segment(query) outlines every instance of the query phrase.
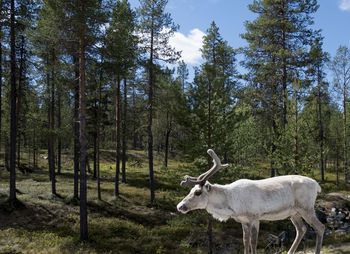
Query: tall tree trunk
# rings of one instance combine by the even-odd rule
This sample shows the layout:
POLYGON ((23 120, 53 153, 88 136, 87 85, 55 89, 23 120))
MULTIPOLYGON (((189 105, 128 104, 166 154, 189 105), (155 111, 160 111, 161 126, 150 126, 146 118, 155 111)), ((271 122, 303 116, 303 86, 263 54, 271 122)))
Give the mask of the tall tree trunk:
POLYGON ((58 141, 57 148, 57 173, 60 174, 61 172, 61 155, 62 149, 61 132, 60 134, 61 128, 61 89, 60 87, 57 87, 57 124, 58 134, 58 138, 57 143, 58 141))
POLYGON ((297 85, 299 84, 295 84, 293 88, 294 88, 294 102, 295 106, 294 117, 294 173, 296 174, 299 167, 299 138, 298 140, 299 135, 298 130, 299 130, 298 125, 298 89, 297 85))
POLYGON ((80 148, 79 143, 79 131, 80 127, 79 122, 79 82, 80 78, 79 73, 79 63, 78 58, 75 53, 73 56, 73 62, 75 70, 75 81, 74 102, 74 122, 73 126, 74 138, 74 198, 78 200, 79 192, 79 160, 79 152, 80 148))
POLYGON ((55 122, 54 124, 55 108, 55 71, 54 67, 55 63, 55 54, 54 50, 52 50, 51 55, 52 59, 51 64, 51 93, 50 100, 51 98, 50 104, 49 111, 50 109, 49 118, 50 131, 49 142, 49 152, 50 150, 49 159, 49 167, 51 178, 52 190, 52 194, 56 194, 55 166, 54 145, 54 130, 55 122))
POLYGON ((98 136, 97 131, 97 109, 96 111, 97 103, 95 99, 95 110, 94 108, 95 113, 95 117, 96 123, 95 130, 93 134, 93 178, 96 179, 97 175, 97 140, 98 136))
POLYGON ((20 55, 19 63, 20 61, 19 68, 19 76, 18 80, 17 97, 16 115, 16 119, 17 123, 16 122, 17 130, 17 162, 18 168, 20 168, 21 152, 20 153, 21 145, 21 134, 20 127, 21 129, 20 122, 21 104, 22 94, 23 80, 24 60, 24 50, 25 38, 22 34, 21 38, 20 55))
MULTIPOLYGON (((79 92, 79 96, 80 129, 80 239, 85 241, 88 237, 87 210, 87 199, 86 164, 87 153, 86 126, 85 86, 85 36, 83 28, 80 35, 79 44, 79 92)), ((81 11, 84 12, 84 6, 82 2, 81 7, 81 11)))
POLYGON ((101 115, 101 111, 102 93, 102 67, 100 71, 99 86, 99 102, 98 106, 97 125, 97 185, 98 199, 102 201, 101 194, 100 173, 100 135, 101 115))
POLYGON ((118 76, 117 79, 116 101, 116 166, 115 185, 115 196, 118 197, 119 197, 119 182, 120 164, 120 98, 121 100, 120 91, 120 85, 121 79, 120 81, 120 76, 118 76))
MULTIPOLYGON (((154 181, 153 160, 153 135, 152 131, 153 113, 153 59, 153 48, 154 32, 152 29, 151 34, 151 45, 150 49, 149 70, 149 77, 148 98, 148 128, 147 126, 148 134, 148 154, 149 166, 150 188, 150 200, 152 204, 155 198, 154 181)), ((153 23, 154 22, 152 18, 152 25, 153 23)))
POLYGON ((126 143, 126 130, 127 112, 127 80, 128 79, 124 78, 124 102, 123 113, 122 132, 122 182, 125 183, 126 183, 126 148, 127 150, 126 143))
MULTIPOLYGON (((207 135, 207 139, 208 149, 210 149, 212 148, 211 139, 211 120, 212 116, 211 107, 211 83, 209 80, 208 85, 208 117, 207 126, 208 130, 207 135)), ((208 163, 208 167, 210 168, 211 158, 210 156, 207 156, 208 163)))
POLYGON ((136 118, 137 120, 136 111, 136 107, 135 102, 136 104, 136 100, 135 83, 133 86, 133 93, 132 97, 133 103, 133 149, 135 150, 137 146, 137 141, 136 124, 136 118))
MULTIPOLYGON (((272 138, 270 146, 271 151, 270 166, 270 177, 274 177, 275 176, 277 172, 275 160, 275 153, 277 149, 276 145, 278 133, 276 120, 275 119, 275 115, 273 112, 272 115, 271 124, 272 138)), ((273 110, 274 112, 274 109, 273 110)))
POLYGON ((348 180, 348 156, 347 133, 347 110, 346 106, 347 96, 346 89, 347 91, 346 79, 344 79, 343 92, 343 128, 344 144, 343 142, 344 150, 344 181, 347 182, 348 180))
POLYGON ((4 151, 5 153, 4 157, 5 163, 5 169, 10 172, 9 157, 10 149, 10 145, 9 140, 7 135, 5 135, 4 145, 5 147, 4 151))
POLYGON ((16 113, 16 101, 17 97, 16 84, 16 68, 15 45, 15 5, 14 0, 11 0, 10 29, 10 43, 11 51, 10 55, 11 61, 11 109, 10 132, 10 193, 9 200, 12 202, 16 200, 16 170, 15 172, 16 166, 16 141, 17 129, 16 122, 17 124, 16 113))
MULTIPOLYGON (((286 57, 282 55, 282 83, 283 103, 283 116, 282 123, 283 131, 285 131, 285 129, 287 122, 287 104, 288 100, 287 81, 287 68, 286 57)), ((285 52, 286 48, 286 28, 284 24, 282 24, 281 38, 282 40, 282 48, 285 52)), ((285 0, 281 0, 281 15, 284 19, 285 13, 285 0)))
POLYGON ((97 168, 96 167, 97 175, 97 186, 98 200, 102 200, 101 194, 101 190, 100 173, 100 142, 99 138, 100 140, 100 136, 98 133, 97 138, 97 153, 96 158, 97 162, 96 160, 97 168))
MULTIPOLYGON (((46 127, 48 131, 48 134, 46 142, 47 142, 47 147, 48 155, 47 160, 48 164, 49 180, 52 181, 52 174, 51 155, 52 153, 50 140, 51 138, 51 115, 50 116, 51 110, 51 99, 50 84, 51 80, 50 79, 50 75, 48 71, 46 71, 47 92, 48 96, 47 101, 48 108, 47 109, 47 122, 46 127)), ((49 61, 47 57, 47 66, 49 66, 49 61)))
POLYGON ((2 143, 2 85, 3 87, 2 80, 3 76, 2 67, 3 63, 2 58, 2 24, 0 24, 0 151, 1 153, 2 143))
POLYGON ((321 82, 319 77, 318 79, 318 94, 317 98, 318 106, 318 112, 319 130, 320 149, 320 164, 321 176, 321 180, 324 181, 324 139, 323 129, 322 114, 322 100, 321 95, 322 97, 321 90, 321 82))
MULTIPOLYGON (((97 152, 98 126, 98 121, 99 113, 98 106, 97 101, 98 103, 98 95, 95 91, 94 93, 94 115, 95 123, 94 121, 95 127, 95 129, 93 133, 93 141, 94 139, 93 146, 93 178, 96 179, 97 175, 97 152)), ((97 76, 97 71, 96 74, 97 76)), ((96 84, 97 86, 97 81, 96 84)))

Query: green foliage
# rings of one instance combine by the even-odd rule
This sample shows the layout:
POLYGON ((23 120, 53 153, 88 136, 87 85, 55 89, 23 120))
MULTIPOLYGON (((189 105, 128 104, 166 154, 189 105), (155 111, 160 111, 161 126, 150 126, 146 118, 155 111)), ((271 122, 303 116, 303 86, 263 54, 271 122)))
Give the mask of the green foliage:
POLYGON ((118 0, 112 12, 111 19, 109 26, 106 32, 105 47, 103 50, 104 60, 109 64, 105 66, 113 73, 120 76, 127 76, 128 73, 131 67, 135 66, 135 61, 137 54, 137 47, 138 39, 135 34, 136 24, 136 16, 135 12, 131 9, 130 4, 127 0, 118 0))
POLYGON ((168 62, 175 62, 180 57, 180 52, 178 52, 173 48, 169 44, 169 38, 178 30, 178 26, 173 22, 170 13, 165 12, 165 8, 169 0, 140 0, 140 6, 137 10, 139 17, 139 24, 138 31, 140 34, 140 39, 141 49, 144 54, 153 55, 149 57, 155 60, 162 60, 168 62))
POLYGON ((191 127, 191 131, 194 135, 192 142, 192 154, 197 156, 210 147, 215 148, 217 152, 224 154, 228 149, 228 143, 229 143, 227 130, 232 123, 231 120, 234 115, 233 108, 237 83, 235 80, 235 52, 221 36, 215 22, 211 22, 211 27, 207 30, 207 34, 203 40, 202 56, 205 61, 200 68, 195 68, 195 75, 193 84, 191 84, 188 91, 191 110, 191 116, 192 120, 191 127))

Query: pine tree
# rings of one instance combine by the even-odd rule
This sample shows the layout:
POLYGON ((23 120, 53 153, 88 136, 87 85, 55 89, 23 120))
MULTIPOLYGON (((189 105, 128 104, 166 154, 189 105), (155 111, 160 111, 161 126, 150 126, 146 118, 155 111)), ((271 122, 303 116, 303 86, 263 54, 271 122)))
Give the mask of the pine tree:
POLYGON ((186 63, 184 61, 180 61, 180 63, 178 65, 177 70, 178 78, 181 84, 183 92, 185 93, 185 90, 187 86, 187 81, 189 74, 189 72, 186 63))
POLYGON ((51 183, 51 190, 52 194, 56 195, 55 158, 55 150, 54 146, 55 140, 55 105, 56 103, 55 98, 57 82, 57 74, 56 70, 57 60, 60 50, 57 36, 58 30, 55 22, 57 19, 53 18, 53 12, 50 5, 50 1, 45 1, 39 13, 36 30, 35 28, 31 37, 35 50, 36 56, 40 59, 40 63, 43 74, 45 80, 47 93, 47 105, 48 115, 47 119, 48 125, 47 127, 48 131, 48 135, 47 139, 49 172, 51 183))
MULTIPOLYGON (((120 151, 121 147, 121 140, 120 136, 121 132, 121 81, 124 77, 124 88, 126 83, 126 78, 128 73, 135 63, 135 60, 137 52, 137 38, 134 34, 135 30, 135 14, 131 9, 129 2, 126 0, 121 1, 117 1, 116 5, 112 13, 112 19, 109 27, 107 31, 106 48, 106 60, 109 64, 111 71, 115 75, 116 85, 116 119, 115 123, 116 129, 116 166, 115 189, 115 196, 119 197, 119 181, 120 163, 121 155, 120 151)), ((123 182, 125 182, 125 168, 123 168, 122 177, 123 182)))
POLYGON ((286 150, 287 154, 290 149, 282 148, 290 146, 288 142, 284 144, 279 142, 287 139, 286 133, 287 117, 288 92, 291 88, 297 72, 301 78, 310 60, 309 53, 309 49, 313 43, 314 37, 318 37, 319 31, 312 30, 313 18, 313 14, 318 10, 317 0, 300 0, 296 1, 278 0, 258 0, 249 5, 249 10, 258 15, 256 19, 245 24, 247 32, 241 35, 243 39, 247 40, 249 46, 243 49, 246 59, 243 64, 249 71, 247 78, 255 87, 257 92, 253 99, 261 102, 260 104, 265 112, 264 120, 269 127, 270 136, 267 147, 270 159, 270 166, 271 176, 275 176, 279 160, 285 163, 287 155, 283 154, 286 150))
POLYGON ((6 18, 4 14, 6 9, 9 7, 4 4, 6 3, 2 1, 0 4, 0 150, 1 152, 2 142, 3 142, 2 135, 2 121, 3 117, 2 106, 2 100, 3 80, 3 67, 4 63, 3 58, 3 53, 4 37, 5 39, 4 32, 4 25, 6 18))
POLYGON ((334 75, 334 86, 338 94, 342 101, 343 119, 343 139, 344 167, 343 172, 344 170, 344 181, 346 182, 349 180, 348 175, 348 145, 347 114, 347 108, 348 94, 350 86, 350 51, 348 47, 344 46, 340 46, 337 51, 336 55, 334 57, 331 62, 330 67, 334 75))
POLYGON ((99 25, 105 22, 105 14, 102 10, 102 5, 101 1, 89 0, 80 1, 62 0, 56 1, 50 0, 46 0, 46 4, 48 5, 52 15, 52 20, 56 21, 54 24, 58 29, 57 38, 76 52, 73 53, 76 58, 74 64, 78 65, 79 69, 79 120, 80 166, 79 164, 80 172, 80 240, 86 240, 88 236, 87 213, 87 186, 86 179, 87 149, 86 124, 86 52, 89 46, 93 45, 96 41, 98 36, 99 25))
POLYGON ((321 175, 321 180, 324 181, 325 179, 324 175, 325 167, 325 161, 324 157, 325 149, 325 131, 324 116, 323 112, 324 112, 323 106, 325 97, 328 97, 328 85, 325 81, 326 74, 324 71, 326 63, 329 61, 329 57, 327 53, 324 52, 322 48, 323 44, 321 39, 316 39, 310 51, 310 55, 312 60, 311 71, 312 76, 313 75, 316 82, 317 113, 318 125, 319 131, 318 135, 319 147, 319 160, 321 175))
POLYGON ((154 65, 157 60, 161 60, 170 63, 176 61, 179 57, 179 53, 169 46, 169 39, 178 28, 172 21, 170 14, 165 12, 165 8, 169 0, 140 0, 140 8, 137 10, 140 17, 140 23, 139 30, 143 54, 147 55, 146 66, 148 73, 148 92, 147 90, 148 100, 147 106, 148 112, 148 124, 147 128, 148 136, 148 154, 150 183, 150 195, 151 193, 150 201, 153 202, 155 197, 154 190, 153 150, 153 134, 152 130, 153 122, 153 100, 155 76, 154 69, 154 65))
POLYGON ((11 64, 11 109, 10 132, 10 190, 9 201, 14 202, 16 199, 16 165, 15 161, 16 157, 16 143, 17 129, 16 122, 17 124, 16 103, 17 96, 16 85, 16 70, 15 39, 15 1, 11 0, 10 17, 10 44, 11 52, 10 56, 11 64))
MULTIPOLYGON (((194 125, 198 127, 198 133, 202 133, 198 140, 205 143, 197 146, 199 148, 206 147, 206 149, 210 149, 214 147, 218 151, 222 153, 227 154, 225 145, 227 141, 226 130, 225 126, 229 121, 227 113, 233 104, 234 90, 235 83, 234 79, 235 69, 235 52, 221 36, 215 22, 212 22, 211 25, 203 39, 202 56, 205 61, 195 72, 194 84, 190 89, 190 94, 192 98, 192 103, 197 123, 194 125)), ((211 219, 208 217, 208 241, 209 253, 213 252, 212 233, 212 228, 211 219)), ((211 159, 207 156, 208 168, 210 167, 211 159)), ((225 154, 225 160, 227 160, 227 156, 225 154)))
MULTIPOLYGON (((205 61, 200 67, 195 70, 195 75, 194 82, 189 90, 190 100, 196 117, 195 126, 199 129, 194 132, 201 133, 197 140, 200 144, 193 146, 200 149, 197 154, 201 154, 202 147, 212 148, 213 147, 222 154, 226 153, 225 143, 226 143, 225 127, 229 120, 228 113, 233 105, 234 93, 236 88, 235 73, 235 52, 221 36, 215 22, 212 22, 211 26, 208 30, 203 42, 202 56, 205 61)), ((208 166, 211 162, 210 157, 208 159, 208 166)))

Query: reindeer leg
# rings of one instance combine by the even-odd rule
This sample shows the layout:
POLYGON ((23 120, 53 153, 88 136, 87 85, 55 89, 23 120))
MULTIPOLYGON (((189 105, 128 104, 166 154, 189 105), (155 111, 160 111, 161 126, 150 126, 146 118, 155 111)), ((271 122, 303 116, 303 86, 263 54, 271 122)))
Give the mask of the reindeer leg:
POLYGON ((258 221, 254 221, 251 223, 250 232, 250 244, 251 252, 252 254, 256 254, 257 252, 258 232, 259 234, 259 221, 257 220, 258 221))
POLYGON ((302 219, 299 215, 295 215, 290 218, 292 222, 296 229, 296 237, 292 245, 287 254, 294 254, 298 247, 300 243, 300 242, 305 234, 307 229, 305 225, 302 220, 302 219))
POLYGON ((320 254, 322 245, 324 230, 325 230, 325 226, 320 222, 316 216, 314 209, 306 211, 305 211, 301 214, 303 218, 316 232, 317 236, 316 241, 316 245, 315 254, 320 254))
POLYGON ((250 230, 251 226, 250 223, 242 223, 243 235, 244 254, 249 254, 249 250, 250 234, 250 230))

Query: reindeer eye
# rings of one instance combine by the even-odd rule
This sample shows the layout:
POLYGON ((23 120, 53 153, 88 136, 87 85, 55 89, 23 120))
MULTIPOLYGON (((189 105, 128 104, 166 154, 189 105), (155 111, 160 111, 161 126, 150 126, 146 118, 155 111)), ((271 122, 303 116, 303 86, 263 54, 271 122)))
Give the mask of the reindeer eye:
POLYGON ((200 196, 202 192, 203 191, 196 191, 193 193, 197 196, 200 196))

